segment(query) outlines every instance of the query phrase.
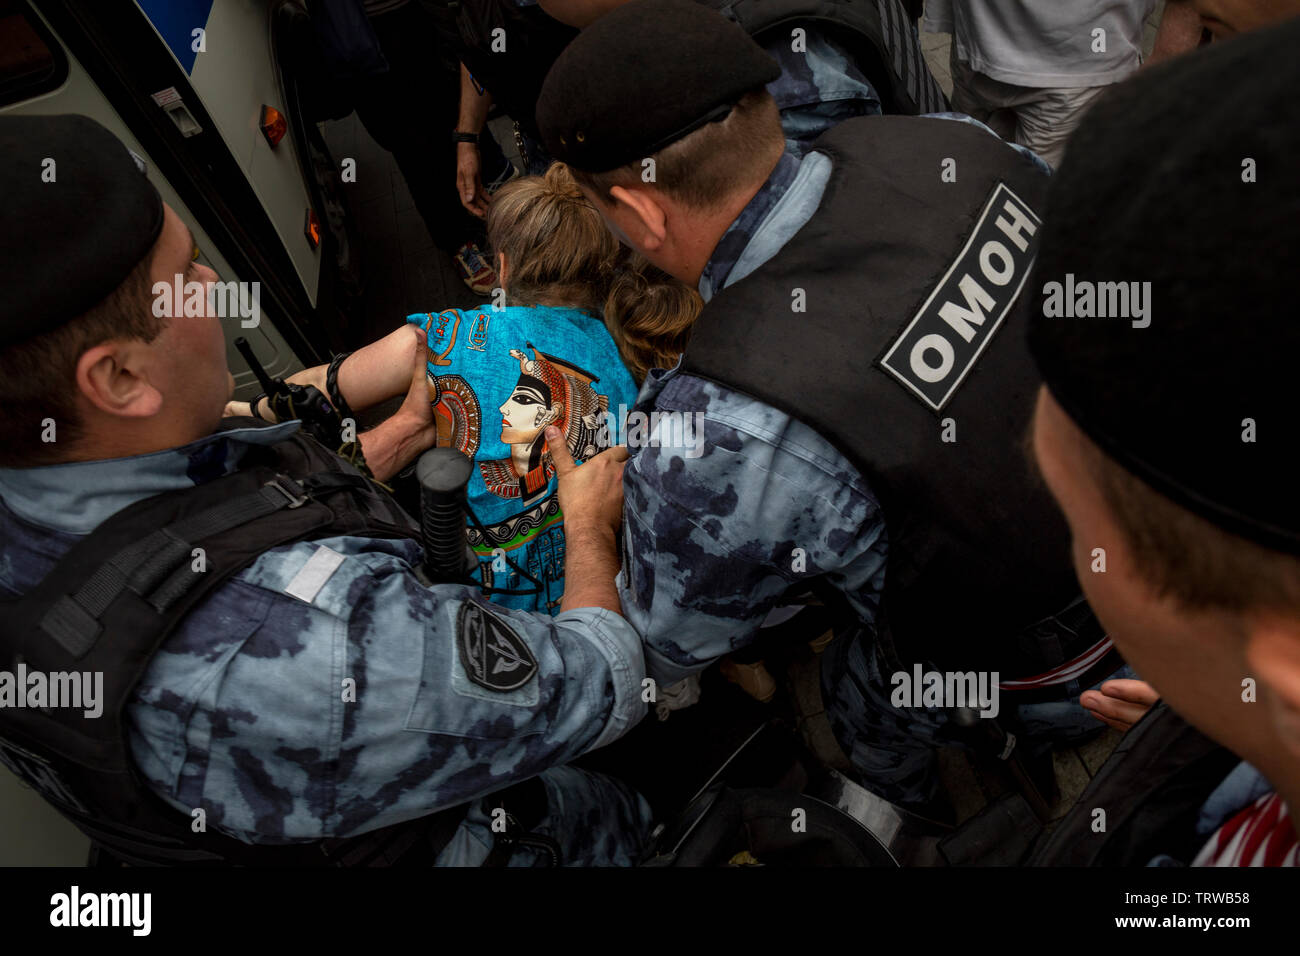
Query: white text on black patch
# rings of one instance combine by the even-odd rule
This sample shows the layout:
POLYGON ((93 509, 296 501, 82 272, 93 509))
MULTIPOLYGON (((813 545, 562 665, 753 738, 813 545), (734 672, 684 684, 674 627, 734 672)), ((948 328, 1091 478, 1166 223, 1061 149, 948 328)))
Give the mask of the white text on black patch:
POLYGON ((984 207, 965 245, 918 311, 880 361, 881 365, 933 410, 940 411, 978 359, 1019 294, 1037 250, 1035 236, 1041 219, 1010 189, 1000 182, 984 207))

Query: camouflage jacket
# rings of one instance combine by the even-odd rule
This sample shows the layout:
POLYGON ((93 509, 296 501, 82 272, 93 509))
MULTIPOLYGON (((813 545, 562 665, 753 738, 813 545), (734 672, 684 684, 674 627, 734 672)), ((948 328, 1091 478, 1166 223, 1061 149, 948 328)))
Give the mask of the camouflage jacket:
POLYGON ((825 33, 812 21, 803 25, 806 35, 803 52, 794 50, 789 35, 776 31, 762 44, 766 52, 778 61, 782 75, 766 86, 779 108, 788 150, 796 156, 802 156, 816 139, 826 130, 850 117, 881 114, 880 97, 841 44, 825 33))
MULTIPOLYGON (((474 591, 458 585, 422 586, 413 573, 422 558, 416 541, 339 537, 269 550, 195 607, 156 653, 127 706, 129 744, 142 775, 160 796, 187 814, 201 806, 210 825, 248 842, 285 842, 354 835, 472 800, 566 762, 623 734, 644 715, 642 646, 628 622, 607 610, 587 608, 557 615, 493 608, 537 661, 535 674, 515 689, 499 690, 471 680, 455 648, 459 615, 474 591), (313 576, 300 574, 309 561, 326 570, 313 576)), ((299 426, 293 421, 276 427, 230 430, 179 448, 142 456, 0 472, 0 593, 18 597, 40 581, 69 547, 113 513, 146 497, 233 472, 250 446, 275 442, 299 426)))

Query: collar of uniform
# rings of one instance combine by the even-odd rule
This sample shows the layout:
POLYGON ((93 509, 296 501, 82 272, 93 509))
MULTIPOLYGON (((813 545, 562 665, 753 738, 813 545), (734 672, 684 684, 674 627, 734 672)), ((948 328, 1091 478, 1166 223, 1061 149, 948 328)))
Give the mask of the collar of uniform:
POLYGON ((717 292, 725 287, 731 271, 744 252, 753 236, 794 182, 800 170, 800 161, 787 151, 782 156, 766 181, 720 239, 702 273, 699 283, 699 290, 706 302, 717 292))
POLYGON ((266 446, 282 440, 299 427, 297 420, 268 427, 245 427, 218 432, 186 445, 143 455, 113 459, 68 463, 25 469, 0 469, 0 498, 9 509, 24 520, 50 529, 76 534, 88 534, 110 516, 139 500, 179 488, 205 483, 236 470, 251 446, 266 446))
POLYGON ((680 370, 685 356, 681 354, 671 368, 652 368, 648 370, 646 377, 638 393, 635 405, 637 410, 652 410, 659 394, 672 378, 676 377, 680 370))

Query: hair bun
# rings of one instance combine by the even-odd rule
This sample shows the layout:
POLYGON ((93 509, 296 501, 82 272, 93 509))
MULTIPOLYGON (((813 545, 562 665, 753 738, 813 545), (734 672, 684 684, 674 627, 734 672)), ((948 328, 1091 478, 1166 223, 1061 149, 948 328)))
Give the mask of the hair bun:
POLYGON ((567 165, 561 162, 554 162, 546 171, 543 177, 543 181, 548 193, 558 198, 585 201, 585 197, 569 169, 567 165))

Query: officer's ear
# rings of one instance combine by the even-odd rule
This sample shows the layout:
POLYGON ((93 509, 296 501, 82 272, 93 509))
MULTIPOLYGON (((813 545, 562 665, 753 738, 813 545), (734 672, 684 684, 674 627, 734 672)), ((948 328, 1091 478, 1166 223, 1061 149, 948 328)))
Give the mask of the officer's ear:
POLYGON ((163 399, 161 392, 150 382, 145 374, 148 345, 138 340, 110 340, 86 350, 79 358, 76 369, 76 384, 83 398, 100 411, 113 416, 146 418, 158 414, 162 407, 163 399))
POLYGON ((650 191, 638 189, 628 189, 622 186, 612 186, 609 195, 617 213, 623 213, 619 217, 620 224, 638 250, 653 253, 662 247, 666 239, 667 213, 650 191))
POLYGON ((1247 623, 1246 658, 1255 678, 1267 689, 1271 719, 1276 734, 1293 759, 1300 760, 1300 620, 1278 614, 1256 614, 1250 616, 1247 623))

